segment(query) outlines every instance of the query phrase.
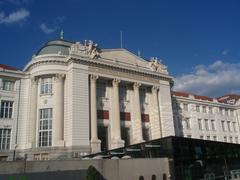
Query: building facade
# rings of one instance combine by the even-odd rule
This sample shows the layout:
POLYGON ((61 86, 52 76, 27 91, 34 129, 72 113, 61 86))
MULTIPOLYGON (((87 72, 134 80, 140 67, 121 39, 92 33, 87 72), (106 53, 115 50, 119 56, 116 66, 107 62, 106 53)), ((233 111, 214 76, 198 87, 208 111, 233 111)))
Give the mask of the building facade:
POLYGON ((239 96, 234 96, 234 104, 232 99, 226 101, 226 96, 221 99, 208 99, 184 93, 172 92, 173 79, 168 73, 167 68, 155 58, 146 60, 124 49, 101 49, 90 40, 83 43, 73 42, 60 39, 47 42, 31 59, 24 69, 20 70, 4 65, 0 65, 0 160, 8 160, 24 158, 31 160, 64 159, 80 157, 87 154, 125 146, 168 136, 185 136, 195 138, 202 138, 217 141, 223 141, 239 143, 239 127, 240 109, 239 96))

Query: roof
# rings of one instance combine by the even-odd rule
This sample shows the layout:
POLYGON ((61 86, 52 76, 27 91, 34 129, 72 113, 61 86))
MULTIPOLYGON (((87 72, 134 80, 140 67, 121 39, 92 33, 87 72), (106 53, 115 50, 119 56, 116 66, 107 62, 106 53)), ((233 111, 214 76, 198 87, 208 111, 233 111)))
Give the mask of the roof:
POLYGON ((4 64, 0 64, 0 68, 7 70, 18 71, 18 69, 14 67, 9 66, 4 64))
POLYGON ((60 51, 61 55, 69 55, 69 50, 70 46, 75 42, 68 41, 61 39, 56 39, 58 40, 53 40, 49 41, 45 44, 44 45, 36 54, 36 55, 53 54, 58 54, 60 51))
POLYGON ((233 104, 235 104, 237 100, 239 100, 240 99, 240 95, 234 94, 228 94, 217 98, 218 101, 222 103, 233 104))
MULTIPOLYGON (((234 94, 229 94, 216 98, 217 101, 221 103, 230 104, 234 104, 240 99, 240 95, 234 94)), ((184 97, 188 98, 191 94, 196 99, 207 101, 213 101, 214 99, 214 98, 206 96, 197 95, 189 93, 184 92, 172 91, 171 94, 175 96, 182 97, 184 97)))

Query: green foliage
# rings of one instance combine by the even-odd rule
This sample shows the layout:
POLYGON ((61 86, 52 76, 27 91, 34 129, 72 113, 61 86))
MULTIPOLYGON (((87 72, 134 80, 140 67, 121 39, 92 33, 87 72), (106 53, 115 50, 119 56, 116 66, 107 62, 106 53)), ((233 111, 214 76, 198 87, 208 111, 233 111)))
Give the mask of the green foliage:
POLYGON ((92 165, 88 167, 87 174, 87 178, 86 176, 87 180, 99 180, 101 176, 99 172, 100 171, 96 171, 98 170, 93 166, 92 165))

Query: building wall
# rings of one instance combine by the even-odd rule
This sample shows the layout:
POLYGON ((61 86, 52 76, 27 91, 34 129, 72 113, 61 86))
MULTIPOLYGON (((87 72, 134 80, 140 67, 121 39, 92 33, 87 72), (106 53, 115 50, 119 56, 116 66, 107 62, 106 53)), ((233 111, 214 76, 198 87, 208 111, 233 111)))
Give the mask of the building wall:
POLYGON ((238 114, 238 105, 232 105, 218 102, 215 98, 211 101, 197 99, 190 95, 189 97, 177 96, 172 97, 173 101, 174 121, 175 130, 177 135, 180 136, 202 139, 218 141, 226 142, 239 143, 239 132, 240 130, 238 114), (224 122, 224 129, 222 126, 222 122, 224 122), (201 119, 201 125, 198 124, 201 119), (212 127, 212 121, 215 124, 212 127))

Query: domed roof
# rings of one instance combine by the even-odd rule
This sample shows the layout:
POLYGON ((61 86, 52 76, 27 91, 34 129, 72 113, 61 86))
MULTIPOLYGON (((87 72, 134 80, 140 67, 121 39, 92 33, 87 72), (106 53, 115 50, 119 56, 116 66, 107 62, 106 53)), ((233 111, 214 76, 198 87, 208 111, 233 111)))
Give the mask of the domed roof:
POLYGON ((38 55, 53 54, 58 54, 60 51, 61 53, 59 54, 63 55, 69 55, 69 50, 70 46, 75 42, 72 42, 68 41, 61 39, 57 40, 53 40, 46 43, 36 54, 38 57, 38 55))

